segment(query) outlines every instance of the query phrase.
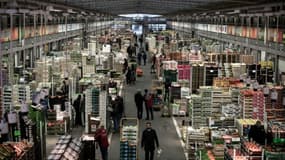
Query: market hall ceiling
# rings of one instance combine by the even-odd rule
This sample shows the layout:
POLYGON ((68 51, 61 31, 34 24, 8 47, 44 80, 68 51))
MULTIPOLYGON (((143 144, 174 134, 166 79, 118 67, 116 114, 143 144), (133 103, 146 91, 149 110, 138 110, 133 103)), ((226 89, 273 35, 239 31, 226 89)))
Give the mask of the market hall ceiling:
MULTIPOLYGON (((240 7, 244 7, 252 5, 257 5, 275 2, 284 2, 284 0, 16 0, 23 3, 27 2, 28 5, 31 2, 46 2, 55 4, 68 6, 82 9, 90 11, 107 13, 112 15, 127 14, 140 13, 153 14, 168 15, 182 13, 198 13, 211 11, 221 9, 235 8, 240 7)), ((0 0, 0 2, 7 1, 14 1, 12 0, 0 0)))

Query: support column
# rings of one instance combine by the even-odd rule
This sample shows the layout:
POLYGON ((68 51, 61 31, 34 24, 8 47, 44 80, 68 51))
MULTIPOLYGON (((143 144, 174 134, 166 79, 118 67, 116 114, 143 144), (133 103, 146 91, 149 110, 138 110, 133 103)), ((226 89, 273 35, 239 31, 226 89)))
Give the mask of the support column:
MULTIPOLYGON (((279 60, 280 56, 278 55, 276 55, 276 57, 275 64, 276 62, 275 71, 275 82, 279 82, 279 77, 280 79, 279 74, 279 60)), ((278 40, 279 36, 278 38, 279 32, 278 34, 279 30, 279 15, 277 15, 277 27, 276 25, 277 29, 277 42, 278 40)), ((276 50, 278 49, 276 48, 275 48, 276 50)))
MULTIPOLYGON (((3 87, 3 81, 2 66, 2 59, 3 61, 2 54, 2 42, 0 39, 0 87, 3 87)), ((0 34, 2 32, 1 27, 1 22, 0 25, 0 34)), ((0 16, 0 20, 2 21, 2 16, 0 16)))
MULTIPOLYGON (((14 53, 12 51, 12 34, 10 34, 10 40, 9 45, 10 45, 9 49, 10 47, 8 54, 9 54, 8 59, 9 77, 9 81, 10 85, 13 85, 14 83, 14 59, 13 57, 14 53)), ((10 32, 13 33, 13 13, 10 13, 10 32)))
POLYGON ((33 17, 34 23, 33 21, 34 25, 34 29, 33 36, 34 36, 33 41, 33 52, 31 52, 30 59, 30 67, 33 68, 34 67, 33 63, 34 65, 34 57, 36 53, 36 43, 37 39, 35 38, 37 38, 36 27, 36 13, 33 13, 33 17))
MULTIPOLYGON (((26 25, 25 27, 26 23, 26 20, 25 22, 26 17, 26 13, 23 13, 23 31, 24 29, 23 35, 23 39, 21 43, 22 43, 22 46, 26 45, 24 44, 25 42, 25 29, 26 25)), ((23 70, 25 70, 26 60, 25 48, 23 51, 23 70)))

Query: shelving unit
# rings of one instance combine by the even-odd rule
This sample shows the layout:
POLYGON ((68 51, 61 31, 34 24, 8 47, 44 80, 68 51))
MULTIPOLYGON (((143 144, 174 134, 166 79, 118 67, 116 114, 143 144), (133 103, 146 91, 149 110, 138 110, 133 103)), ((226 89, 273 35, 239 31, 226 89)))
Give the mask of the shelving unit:
POLYGON ((10 111, 10 107, 12 106, 13 98, 12 91, 12 87, 10 86, 4 86, 3 91, 3 108, 4 106, 3 110, 6 111, 10 111))
POLYGON ((138 129, 139 123, 137 119, 133 118, 125 118, 121 120, 121 124, 120 143, 120 160, 138 160, 138 129))
POLYGON ((191 127, 188 127, 186 143, 186 148, 188 156, 187 160, 196 160, 198 156, 197 156, 196 152, 199 150, 203 149, 205 145, 205 142, 209 141, 209 140, 206 136, 205 132, 201 129, 195 129, 191 127))
POLYGON ((224 92, 222 88, 213 88, 212 93, 212 98, 211 96, 212 100, 211 109, 212 115, 210 116, 217 118, 221 117, 222 115, 222 105, 231 103, 231 96, 229 92, 224 92))
POLYGON ((207 125, 205 117, 203 116, 202 103, 202 97, 198 95, 192 95, 192 99, 190 100, 189 107, 189 116, 190 114, 189 118, 191 119, 192 125, 194 128, 198 128, 202 126, 206 126, 207 125))

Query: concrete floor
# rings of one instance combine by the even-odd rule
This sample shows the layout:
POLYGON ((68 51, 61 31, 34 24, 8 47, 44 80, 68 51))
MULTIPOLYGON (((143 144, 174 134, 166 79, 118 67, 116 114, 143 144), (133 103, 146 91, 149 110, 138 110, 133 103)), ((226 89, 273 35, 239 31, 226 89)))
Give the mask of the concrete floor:
MULTIPOLYGON (((172 118, 168 118, 162 117, 160 112, 154 112, 154 119, 152 122, 153 127, 157 132, 161 149, 163 150, 161 155, 158 159, 157 157, 156 160, 185 160, 184 151, 179 138, 176 131, 172 118)), ((151 84, 153 77, 150 73, 150 64, 145 65, 147 66, 142 66, 144 73, 143 77, 138 77, 135 85, 130 85, 125 87, 124 92, 125 108, 127 117, 136 117, 136 109, 134 101, 134 95, 138 88, 142 90, 151 88, 151 84)), ((119 141, 119 133, 113 134, 109 152, 109 160, 118 160, 120 152, 119 141)), ((141 140, 141 134, 145 127, 145 120, 140 120, 139 131, 139 137, 141 140)), ((144 160, 144 151, 140 147, 140 141, 139 144, 139 160, 144 160)), ((144 110, 143 116, 145 119, 146 115, 144 110)))

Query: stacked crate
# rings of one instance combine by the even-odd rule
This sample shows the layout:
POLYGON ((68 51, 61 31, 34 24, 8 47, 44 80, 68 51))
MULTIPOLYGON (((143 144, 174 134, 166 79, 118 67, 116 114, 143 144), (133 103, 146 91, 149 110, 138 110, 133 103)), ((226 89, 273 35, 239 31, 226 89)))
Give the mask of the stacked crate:
POLYGON ((264 97, 263 92, 259 91, 255 91, 254 93, 253 91, 253 109, 252 118, 262 120, 260 121, 264 121, 264 107, 265 101, 264 97))
POLYGON ((201 119, 204 121, 205 121, 207 120, 203 118, 210 117, 211 117, 212 113, 211 105, 212 103, 212 87, 205 86, 201 86, 200 88, 200 92, 202 97, 202 115, 201 119))
POLYGON ((190 114, 190 118, 192 121, 192 125, 194 128, 198 128, 202 126, 206 126, 207 125, 206 122, 205 117, 203 117, 202 102, 202 97, 199 95, 194 95, 193 94, 192 99, 189 104, 190 105, 189 112, 190 110, 189 116, 190 114))
POLYGON ((239 103, 240 89, 236 88, 231 88, 230 90, 231 98, 231 102, 234 104, 238 104, 239 103))
POLYGON ((204 78, 204 66, 200 64, 193 64, 192 67, 192 74, 191 72, 192 76, 191 74, 192 80, 192 91, 197 91, 195 90, 199 89, 200 86, 203 86, 204 78))
POLYGON ((213 153, 216 159, 223 159, 224 157, 224 144, 214 144, 214 146, 213 153))
POLYGON ((240 78, 240 75, 242 75, 246 73, 246 64, 244 63, 232 63, 231 65, 232 69, 232 73, 234 78, 240 78))
POLYGON ((48 111, 47 114, 47 134, 50 135, 55 135, 58 133, 56 133, 58 129, 59 129, 57 124, 56 121, 57 112, 55 110, 53 111, 48 111))
POLYGON ((7 69, 3 69, 2 67, 2 71, 0 69, 0 73, 1 71, 2 73, 2 77, 0 77, 0 83, 2 80, 2 87, 9 84, 9 80, 8 71, 7 69))
POLYGON ((29 85, 13 85, 13 97, 16 103, 22 101, 30 102, 32 99, 32 93, 31 89, 29 85))
POLYGON ((223 89, 219 88, 213 88, 212 95, 212 99, 211 110, 212 114, 211 117, 216 118, 218 118, 222 116, 222 106, 223 104, 227 104, 231 103, 231 96, 229 92, 224 92, 223 89))
POLYGON ((242 117, 245 119, 252 118, 253 108, 253 97, 254 91, 252 90, 243 90, 241 91, 240 92, 240 103, 242 111, 242 117))
POLYGON ((254 63, 254 59, 253 55, 240 55, 240 62, 242 63, 249 64, 253 64, 254 63))
POLYGON ((3 91, 3 111, 9 111, 11 106, 12 106, 13 99, 12 88, 11 86, 4 86, 3 91))
POLYGON ((48 62, 37 60, 39 61, 36 61, 35 65, 36 81, 39 82, 48 82, 51 78, 50 72, 49 68, 52 67, 53 67, 55 66, 51 64, 50 61, 46 61, 48 62))
POLYGON ((268 97, 265 97, 265 107, 267 115, 267 120, 278 121, 285 121, 285 109, 283 105, 282 104, 284 93, 283 94, 284 90, 283 87, 279 86, 275 86, 274 89, 276 89, 278 95, 277 100, 277 101, 274 106, 272 105, 270 95, 272 91, 273 88, 271 88, 270 93, 268 97))
POLYGON ((72 51, 70 54, 71 62, 78 64, 79 62, 79 65, 82 61, 82 54, 80 52, 76 51, 72 51))
POLYGON ((224 63, 224 67, 225 77, 232 77, 233 76, 231 64, 229 63, 224 63))
POLYGON ((180 65, 176 66, 178 67, 178 79, 181 80, 190 80, 190 65, 180 65))
POLYGON ((188 127, 187 135, 186 148, 188 155, 188 160, 196 160, 198 156, 196 153, 196 151, 204 148, 205 146, 205 142, 209 141, 208 137, 209 131, 207 131, 203 129, 195 129, 191 127, 188 127))
POLYGON ((96 68, 95 70, 96 66, 95 68, 96 64, 96 60, 95 56, 93 56, 83 55, 82 58, 82 63, 83 75, 94 74, 96 73, 96 68))

